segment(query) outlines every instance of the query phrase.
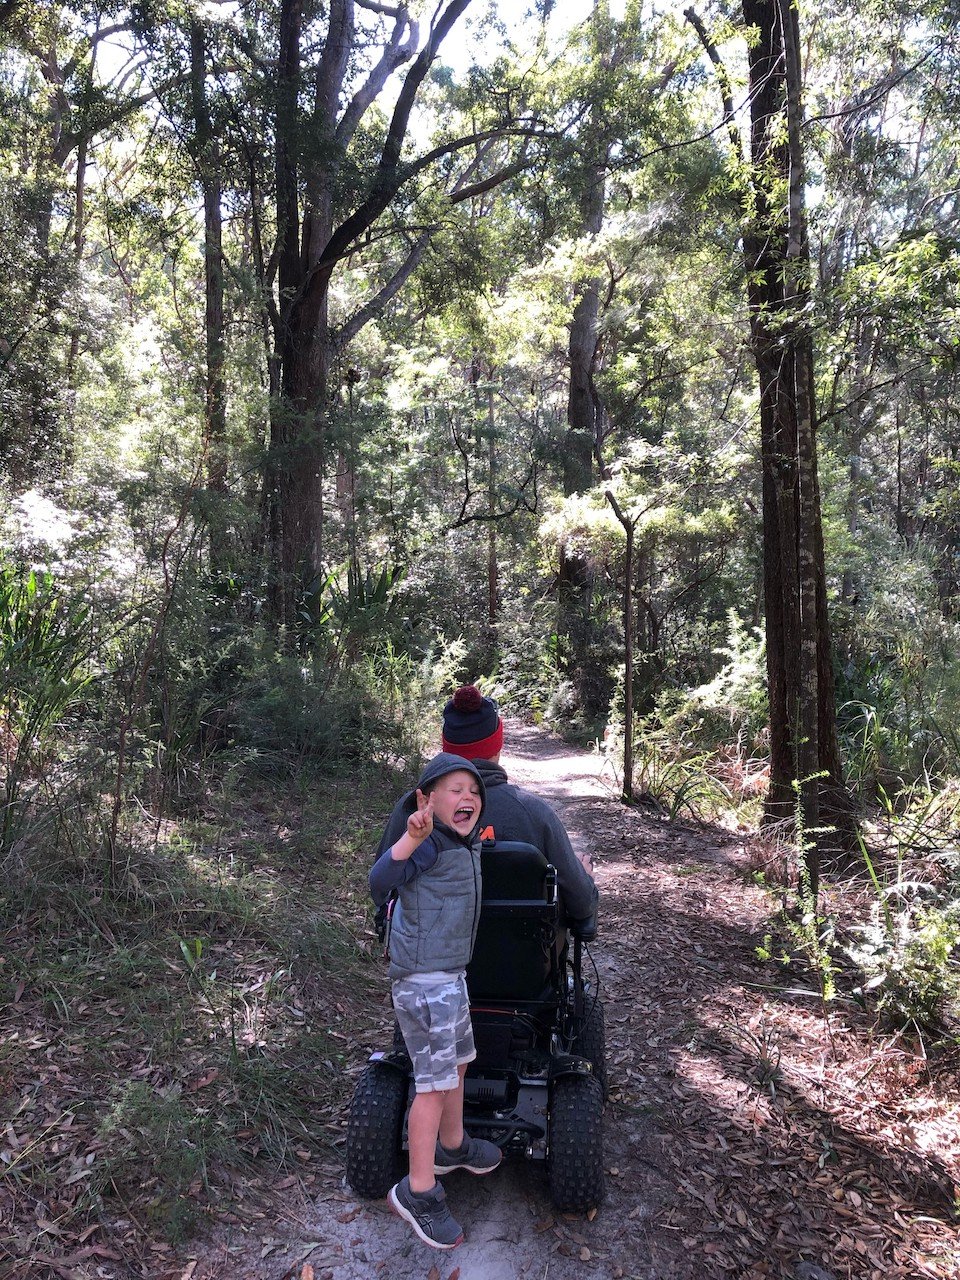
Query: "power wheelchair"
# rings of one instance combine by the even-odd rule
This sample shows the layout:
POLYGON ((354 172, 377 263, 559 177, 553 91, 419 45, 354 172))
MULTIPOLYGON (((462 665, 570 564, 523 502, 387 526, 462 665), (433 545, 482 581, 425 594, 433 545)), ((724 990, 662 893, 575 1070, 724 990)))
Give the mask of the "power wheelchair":
MULTIPOLYGON (((495 1142, 505 1154, 545 1164, 551 1200, 559 1211, 582 1211, 596 1207, 604 1197, 602 1118, 606 1089, 603 1006, 597 991, 582 978, 583 944, 596 936, 596 920, 563 919, 555 869, 540 850, 527 843, 496 841, 482 846, 482 900, 478 934, 467 977, 477 1055, 465 1077, 464 1124, 468 1134, 495 1142)), ((346 1146, 346 1179, 359 1196, 381 1199, 405 1172, 406 1114, 414 1093, 412 1067, 397 1027, 391 1051, 374 1053, 358 1078, 349 1111, 346 1146)))

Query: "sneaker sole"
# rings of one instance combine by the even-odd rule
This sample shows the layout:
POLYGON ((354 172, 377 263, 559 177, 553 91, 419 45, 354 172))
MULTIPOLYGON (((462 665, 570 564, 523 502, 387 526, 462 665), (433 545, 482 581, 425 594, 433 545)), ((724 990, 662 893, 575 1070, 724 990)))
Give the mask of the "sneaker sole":
POLYGON ((403 1206, 395 1196, 395 1188, 391 1188, 387 1197, 391 1210, 409 1224, 423 1243, 434 1249, 448 1251, 458 1247, 464 1239, 462 1232, 455 1242, 448 1244, 436 1241, 424 1233, 413 1214, 403 1206))
POLYGON ((465 1170, 477 1176, 483 1176, 496 1170, 502 1162, 502 1160, 495 1165, 482 1168, 478 1168, 465 1164, 458 1164, 446 1166, 434 1165, 434 1172, 435 1176, 441 1176, 450 1172, 461 1169, 465 1170))

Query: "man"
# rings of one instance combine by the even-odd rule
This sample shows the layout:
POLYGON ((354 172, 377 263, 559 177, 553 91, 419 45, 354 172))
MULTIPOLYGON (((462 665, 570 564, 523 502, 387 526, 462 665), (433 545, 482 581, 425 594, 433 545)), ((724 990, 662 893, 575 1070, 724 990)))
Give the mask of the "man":
MULTIPOLYGON (((471 760, 483 781, 486 797, 483 838, 527 842, 541 850, 556 869, 561 900, 568 918, 583 919, 592 916, 597 910, 598 894, 592 877, 575 852, 561 820, 549 804, 529 791, 509 782, 506 772, 499 762, 503 744, 503 725, 495 703, 471 684, 459 687, 443 709, 442 751, 471 760)), ((391 845, 406 829, 407 816, 401 800, 390 815, 378 849, 378 855, 391 845)))

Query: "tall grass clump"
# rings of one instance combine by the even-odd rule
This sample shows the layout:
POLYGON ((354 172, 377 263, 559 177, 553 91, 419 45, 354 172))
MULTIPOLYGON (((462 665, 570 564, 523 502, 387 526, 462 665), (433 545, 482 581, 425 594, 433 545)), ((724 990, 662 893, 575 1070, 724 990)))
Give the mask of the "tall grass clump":
POLYGON ((64 721, 93 678, 93 649, 90 608, 86 600, 58 584, 51 575, 0 563, 0 766, 3 784, 0 793, 0 858, 9 855, 23 832, 32 799, 50 780, 64 743, 64 721))
POLYGON ((898 1029, 913 1028, 919 1035, 957 1034, 960 1015, 960 866, 955 847, 943 846, 940 859, 917 858, 914 852, 918 823, 916 813, 897 814, 888 801, 887 814, 891 839, 885 856, 869 848, 862 835, 858 845, 872 894, 868 919, 854 927, 847 954, 863 977, 856 994, 876 1008, 884 1023, 898 1029))

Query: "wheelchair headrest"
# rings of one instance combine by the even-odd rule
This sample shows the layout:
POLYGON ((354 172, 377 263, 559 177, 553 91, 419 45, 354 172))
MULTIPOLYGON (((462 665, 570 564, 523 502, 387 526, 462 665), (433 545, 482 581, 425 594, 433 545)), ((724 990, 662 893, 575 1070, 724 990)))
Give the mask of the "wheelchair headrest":
POLYGON ((530 843, 515 841, 489 841, 483 843, 481 853, 483 900, 512 899, 543 899, 550 864, 543 852, 530 843))

